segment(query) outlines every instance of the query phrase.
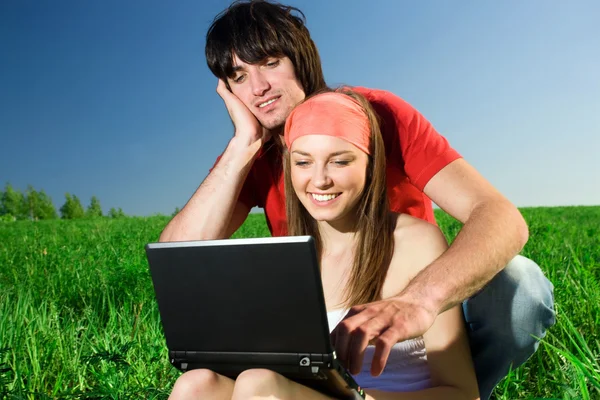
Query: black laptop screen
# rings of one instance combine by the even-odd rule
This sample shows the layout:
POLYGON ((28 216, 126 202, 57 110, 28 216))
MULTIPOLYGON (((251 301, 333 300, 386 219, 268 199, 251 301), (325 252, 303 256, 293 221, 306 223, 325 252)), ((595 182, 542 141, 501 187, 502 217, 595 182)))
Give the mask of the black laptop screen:
POLYGON ((300 353, 326 353, 331 352, 321 281, 312 239, 305 237, 155 244, 147 246, 147 253, 168 347, 173 351, 300 353))

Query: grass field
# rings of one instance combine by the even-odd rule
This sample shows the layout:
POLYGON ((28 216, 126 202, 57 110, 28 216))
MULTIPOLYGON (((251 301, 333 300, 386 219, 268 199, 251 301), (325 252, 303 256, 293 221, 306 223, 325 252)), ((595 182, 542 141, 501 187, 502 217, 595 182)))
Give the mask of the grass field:
MULTIPOLYGON (((0 224, 0 399, 91 398, 127 399, 132 398, 165 399, 178 374, 169 364, 153 290, 143 247, 145 243, 156 241, 168 217, 22 222, 0 224)), ((552 398, 557 399, 600 399, 600 207, 561 207, 557 208, 530 208, 521 210, 530 226, 530 239, 522 254, 538 262, 554 284, 558 321, 545 338, 538 351, 524 366, 512 372, 495 390, 496 399, 552 398)), ((262 214, 254 214, 235 235, 241 237, 269 236, 262 214)), ((436 216, 447 239, 451 240, 461 226, 439 211, 436 216)))

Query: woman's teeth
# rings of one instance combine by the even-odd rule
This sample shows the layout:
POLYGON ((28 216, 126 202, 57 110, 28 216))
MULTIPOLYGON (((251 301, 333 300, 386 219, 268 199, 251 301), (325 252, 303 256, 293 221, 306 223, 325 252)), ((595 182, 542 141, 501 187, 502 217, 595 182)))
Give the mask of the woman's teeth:
POLYGON ((316 200, 322 202, 331 200, 337 197, 340 194, 332 194, 322 195, 311 193, 312 197, 316 200))

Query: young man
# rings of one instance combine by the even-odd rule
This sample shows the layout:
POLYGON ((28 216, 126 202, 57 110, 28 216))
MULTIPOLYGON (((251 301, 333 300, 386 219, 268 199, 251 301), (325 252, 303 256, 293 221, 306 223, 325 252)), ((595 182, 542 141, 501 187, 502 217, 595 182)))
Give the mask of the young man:
MULTIPOLYGON (((354 307, 333 333, 339 359, 361 359, 370 340, 377 345, 371 372, 377 376, 383 369, 392 346, 397 342, 422 335, 438 314, 462 302, 482 400, 486 399, 511 366, 515 369, 537 350, 538 340, 554 322, 552 286, 534 262, 517 255, 528 239, 527 226, 518 210, 457 153, 423 116, 403 100, 388 92, 363 88, 353 88, 369 100, 380 118, 386 150, 389 201, 393 211, 404 213, 435 223, 431 200, 464 225, 449 249, 414 278, 403 291, 391 299, 354 307)), ((173 218, 161 235, 160 241, 171 241, 228 238, 243 222, 253 206, 264 208, 270 231, 274 236, 286 234, 285 208, 280 137, 285 120, 296 104, 326 86, 317 49, 296 9, 263 1, 234 4, 216 18, 207 35, 206 54, 209 68, 219 78, 217 92, 224 101, 235 127, 235 134, 209 174, 178 215, 173 218)))

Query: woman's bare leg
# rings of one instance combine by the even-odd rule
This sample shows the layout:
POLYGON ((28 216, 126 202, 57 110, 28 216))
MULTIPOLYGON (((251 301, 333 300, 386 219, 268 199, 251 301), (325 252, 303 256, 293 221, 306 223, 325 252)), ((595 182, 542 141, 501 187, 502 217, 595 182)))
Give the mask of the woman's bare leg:
POLYGON ((253 369, 242 372, 235 381, 235 386, 233 392, 232 400, 257 400, 261 399, 278 400, 291 400, 295 399, 310 400, 333 400, 333 399, 310 388, 292 381, 275 372, 264 369, 253 369))
POLYGON ((234 388, 234 381, 231 379, 206 369, 194 369, 186 372, 179 377, 176 382, 170 395, 169 400, 190 400, 194 399, 211 400, 231 400, 234 388))

